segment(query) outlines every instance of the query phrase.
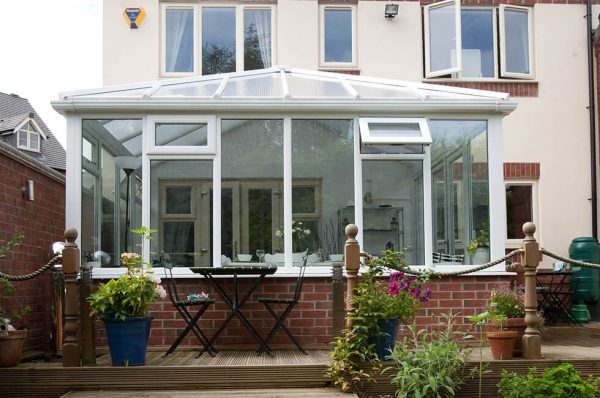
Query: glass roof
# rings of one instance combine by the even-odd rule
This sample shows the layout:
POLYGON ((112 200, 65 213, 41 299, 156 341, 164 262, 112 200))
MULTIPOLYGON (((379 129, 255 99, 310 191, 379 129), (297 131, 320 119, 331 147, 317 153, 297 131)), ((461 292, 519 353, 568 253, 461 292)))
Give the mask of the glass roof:
POLYGON ((198 106, 225 104, 234 102, 248 104, 269 101, 293 106, 320 103, 340 103, 351 102, 357 106, 382 104, 393 105, 410 104, 417 107, 428 102, 451 107, 456 104, 465 109, 485 103, 485 109, 496 111, 495 105, 503 104, 505 111, 510 111, 517 105, 509 100, 508 94, 438 85, 374 78, 344 74, 306 70, 276 66, 267 69, 234 73, 160 80, 153 82, 129 85, 109 86, 98 89, 61 94, 60 100, 52 102, 57 110, 67 109, 67 105, 76 106, 78 102, 92 108, 96 104, 126 106, 134 103, 138 106, 175 103, 180 105, 182 100, 188 100, 198 106))

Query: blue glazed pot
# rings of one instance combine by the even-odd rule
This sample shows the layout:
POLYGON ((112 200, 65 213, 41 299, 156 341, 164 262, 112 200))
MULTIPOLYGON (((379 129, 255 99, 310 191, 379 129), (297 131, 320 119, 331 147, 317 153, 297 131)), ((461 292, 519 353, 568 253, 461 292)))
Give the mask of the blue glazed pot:
POLYGON ((144 365, 147 346, 153 316, 147 316, 145 317, 128 317, 124 320, 117 318, 103 318, 105 326, 112 363, 113 366, 135 366, 144 365))
POLYGON ((394 348, 399 324, 399 319, 392 319, 390 320, 379 320, 378 324, 380 331, 380 336, 374 337, 375 349, 379 359, 384 361, 388 355, 389 356, 391 352, 394 348))

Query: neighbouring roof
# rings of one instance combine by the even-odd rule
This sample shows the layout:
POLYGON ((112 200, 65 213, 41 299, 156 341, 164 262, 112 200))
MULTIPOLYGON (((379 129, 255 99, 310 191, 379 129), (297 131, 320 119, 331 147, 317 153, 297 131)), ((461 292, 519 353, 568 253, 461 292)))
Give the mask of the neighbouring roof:
POLYGON ((298 109, 319 111, 332 110, 351 112, 361 111, 384 112, 450 112, 458 110, 506 114, 510 113, 517 105, 509 99, 508 94, 479 90, 334 73, 312 71, 276 66, 268 69, 213 75, 160 80, 153 82, 114 86, 61 94, 60 99, 51 103, 58 112, 67 113, 77 110, 175 110, 197 109, 210 110, 254 110, 269 111, 298 109))
POLYGON ((63 172, 66 168, 66 153, 64 149, 43 121, 35 111, 27 99, 18 96, 14 94, 7 94, 0 92, 0 141, 11 145, 12 142, 8 136, 11 133, 28 118, 32 118, 45 136, 41 143, 41 149, 40 153, 19 150, 20 152, 29 156, 44 165, 63 172))

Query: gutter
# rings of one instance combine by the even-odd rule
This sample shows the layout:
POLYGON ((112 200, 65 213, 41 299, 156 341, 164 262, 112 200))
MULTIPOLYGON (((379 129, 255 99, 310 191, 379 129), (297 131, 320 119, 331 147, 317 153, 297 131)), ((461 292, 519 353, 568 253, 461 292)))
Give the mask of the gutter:
POLYGON ((594 69, 594 48, 592 22, 592 0, 587 0, 586 14, 587 26, 588 58, 588 67, 589 111, 590 137, 591 163, 591 190, 592 224, 592 235, 597 241, 598 237, 597 185, 596 146, 596 127, 595 92, 594 69))

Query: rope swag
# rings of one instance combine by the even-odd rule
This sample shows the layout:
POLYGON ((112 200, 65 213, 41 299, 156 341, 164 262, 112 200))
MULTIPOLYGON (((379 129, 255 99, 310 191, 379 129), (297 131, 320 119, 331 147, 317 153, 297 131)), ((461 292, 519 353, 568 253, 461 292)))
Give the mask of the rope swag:
POLYGON ((19 275, 15 276, 0 272, 0 278, 5 278, 11 281, 23 281, 35 278, 54 266, 61 259, 61 255, 57 255, 52 258, 44 265, 37 270, 31 273, 23 275, 19 275))
POLYGON ((547 255, 561 261, 572 264, 573 265, 581 266, 591 268, 600 269, 600 264, 591 263, 570 259, 566 258, 551 252, 542 248, 541 251, 544 255, 547 255))

